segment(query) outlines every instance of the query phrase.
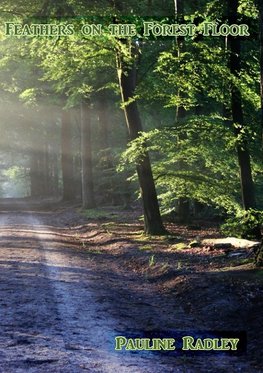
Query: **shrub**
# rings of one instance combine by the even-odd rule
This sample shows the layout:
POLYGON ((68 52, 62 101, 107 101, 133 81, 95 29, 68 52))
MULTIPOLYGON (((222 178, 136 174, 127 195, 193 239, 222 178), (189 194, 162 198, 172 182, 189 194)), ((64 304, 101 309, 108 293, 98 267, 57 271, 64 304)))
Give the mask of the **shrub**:
POLYGON ((226 221, 221 227, 222 232, 226 235, 233 235, 237 237, 244 238, 248 238, 252 239, 255 238, 259 238, 258 235, 259 230, 263 223, 263 211, 251 209, 248 210, 239 210, 236 215, 229 218, 226 221))

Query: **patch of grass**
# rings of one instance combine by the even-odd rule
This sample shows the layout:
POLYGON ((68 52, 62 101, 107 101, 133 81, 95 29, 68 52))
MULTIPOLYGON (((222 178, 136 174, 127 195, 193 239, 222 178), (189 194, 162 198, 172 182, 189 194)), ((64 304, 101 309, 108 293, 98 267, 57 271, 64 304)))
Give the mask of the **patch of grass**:
POLYGON ((144 231, 138 231, 131 234, 139 236, 137 238, 141 240, 139 241, 150 241, 157 242, 161 241, 161 243, 165 242, 164 243, 176 240, 178 237, 170 235, 165 236, 151 235, 145 234, 144 231))
POLYGON ((89 250, 85 251, 85 254, 90 255, 98 255, 103 254, 103 251, 99 250, 89 250))
POLYGON ((134 238, 141 241, 149 241, 150 239, 150 237, 146 235, 145 234, 143 231, 137 231, 137 233, 134 232, 134 236, 135 236, 134 238))
POLYGON ((139 246, 139 250, 144 250, 145 251, 154 249, 155 248, 150 245, 145 245, 140 247, 139 246))
POLYGON ((103 228, 107 228, 105 229, 112 228, 116 228, 117 224, 118 223, 114 222, 110 221, 112 222, 102 223, 101 226, 103 228))
POLYGON ((118 224, 116 222, 112 221, 104 223, 101 224, 102 227, 110 227, 114 226, 114 227, 118 224))
POLYGON ((177 263, 177 268, 178 270, 182 269, 182 263, 183 262, 179 261, 177 263))
POLYGON ((246 259, 241 259, 240 262, 241 266, 243 264, 246 264, 253 263, 254 259, 252 258, 244 258, 246 259))
POLYGON ((189 246, 185 243, 181 242, 176 244, 175 244, 170 247, 172 251, 173 250, 184 250, 189 248, 189 246))
POLYGON ((131 225, 127 223, 121 223, 114 221, 111 221, 100 224, 102 225, 99 226, 104 229, 109 233, 113 233, 118 235, 127 236, 133 236, 136 240, 137 238, 142 239, 143 236, 144 238, 144 233, 141 231, 133 231, 121 230, 124 228, 129 228, 131 225))
POLYGON ((162 262, 161 271, 165 272, 169 270, 170 266, 169 266, 168 262, 164 262, 163 264, 162 262))
POLYGON ((131 236, 135 236, 134 238, 136 239, 136 235, 137 236, 139 240, 142 236, 143 237, 144 234, 143 231, 139 230, 141 231, 124 232, 124 234, 126 234, 131 236))
POLYGON ((149 259, 149 267, 151 267, 155 265, 156 263, 155 255, 151 255, 151 257, 149 259))
POLYGON ((82 210, 83 215, 89 219, 104 219, 117 218, 118 216, 118 215, 109 211, 106 211, 102 209, 89 209, 85 210, 82 210))
POLYGON ((92 254, 103 254, 103 251, 99 250, 93 250, 89 252, 92 254))
POLYGON ((159 235, 161 236, 156 235, 152 236, 150 235, 146 235, 147 238, 152 240, 159 241, 172 241, 176 239, 177 239, 176 235, 159 235))

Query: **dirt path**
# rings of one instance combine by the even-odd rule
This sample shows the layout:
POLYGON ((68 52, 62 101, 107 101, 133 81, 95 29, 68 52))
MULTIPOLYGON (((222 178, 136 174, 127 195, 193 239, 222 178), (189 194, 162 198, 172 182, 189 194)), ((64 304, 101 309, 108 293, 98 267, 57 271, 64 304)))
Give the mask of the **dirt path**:
MULTIPOLYGON (((232 371, 257 372, 245 359, 234 356, 209 356, 208 360, 201 356, 186 356, 150 353, 115 352, 114 347, 114 337, 124 333, 132 335, 153 330, 191 330, 196 320, 190 315, 186 315, 183 307, 165 296, 157 293, 154 285, 144 283, 134 274, 113 267, 114 259, 111 254, 102 256, 98 246, 92 255, 77 244, 77 233, 73 231, 70 226, 65 226, 66 218, 61 222, 60 216, 50 212, 7 211, 0 214, 0 233, 1 237, 0 256, 0 372, 6 373, 33 372, 112 372, 116 371, 121 372, 229 372, 229 366, 233 367, 232 371)), ((97 234, 93 227, 90 238, 97 234)))
POLYGON ((141 366, 147 366, 147 360, 131 356, 127 359, 117 355, 111 345, 114 340, 114 334, 117 324, 115 320, 107 316, 107 307, 98 299, 104 296, 102 287, 99 294, 94 293, 93 284, 100 281, 100 277, 89 269, 89 259, 69 248, 59 247, 55 243, 57 236, 61 234, 55 230, 45 226, 39 218, 29 214, 9 213, 1 216, 1 249, 0 253, 1 275, 0 287, 1 301, 1 320, 0 353, 1 359, 0 368, 2 372, 39 372, 43 371, 58 372, 105 371, 136 371, 141 366))

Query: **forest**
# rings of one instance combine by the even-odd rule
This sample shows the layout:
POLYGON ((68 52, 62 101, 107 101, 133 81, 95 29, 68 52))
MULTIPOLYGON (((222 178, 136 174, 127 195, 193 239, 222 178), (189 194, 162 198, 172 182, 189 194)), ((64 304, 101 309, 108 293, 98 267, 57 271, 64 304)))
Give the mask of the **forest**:
MULTIPOLYGON (((118 243, 120 235, 127 245, 138 245, 138 254, 127 253, 124 259, 115 257, 117 265, 153 281, 162 281, 163 286, 177 276, 171 268, 175 262, 179 272, 190 266, 199 266, 197 272, 209 273, 200 258, 207 255, 214 272, 236 267, 236 289, 246 280, 255 299, 253 312, 258 323, 259 297, 262 281, 263 169, 263 6, 262 0, 145 0, 141 1, 105 0, 91 2, 87 0, 15 0, 1 0, 0 9, 0 212, 10 220, 15 232, 24 232, 22 214, 44 219, 40 226, 67 227, 84 248, 95 245, 98 254, 108 242, 103 235, 93 244, 92 228, 88 237, 87 230, 93 223, 99 233, 109 235, 110 253, 114 256, 122 248, 118 243), (45 217, 44 211, 50 215, 50 223, 45 217), (73 230, 81 225, 79 232, 73 230)), ((41 227, 36 240, 45 241, 41 227)), ((229 315, 224 315, 229 322, 228 330, 234 330, 229 315)), ((253 364, 246 371, 258 371, 253 364)), ((185 286, 185 298, 191 291, 185 286)), ((200 372, 211 371, 201 367, 200 372)), ((103 254, 96 265, 103 261, 103 254)), ((189 372, 199 371, 190 367, 189 372)), ((124 372, 133 372, 125 367, 124 372)))
MULTIPOLYGON (((120 3, 115 5, 114 12, 110 3, 91 7, 84 4, 44 4, 40 1, 33 6, 10 2, 2 6, 2 17, 8 26, 1 38, 1 131, 2 135, 1 188, 2 197, 62 196, 64 200, 82 198, 83 208, 90 208, 117 201, 127 205, 136 198, 139 183, 143 204, 146 233, 158 234, 164 231, 160 215, 175 213, 180 221, 206 209, 225 218, 247 220, 244 229, 255 229, 254 235, 261 235, 256 230, 262 219, 260 212, 262 208, 262 108, 260 42, 258 37, 259 11, 253 1, 219 3, 215 1, 186 4, 180 1, 169 4, 163 9, 149 2, 141 5, 120 3), (146 13, 159 16, 159 25, 167 21, 179 25, 188 20, 197 25, 195 35, 155 38, 148 30, 153 28, 154 22, 147 22, 146 33, 140 34, 144 17, 135 15, 146 13), (14 35, 13 24, 26 23, 29 16, 31 23, 72 24, 77 23, 75 33, 60 32, 52 36, 35 36, 21 31, 14 35), (249 36, 234 37, 230 35, 214 37, 198 30, 210 19, 219 22, 239 23, 249 25, 249 36), (119 38, 110 34, 106 27, 114 23, 134 23, 137 33, 134 38, 119 38), (101 24, 105 31, 102 35, 88 36, 80 32, 80 25, 101 24), (104 15, 98 16, 98 9, 103 9, 104 15)), ((241 232, 245 235, 253 232, 241 232)))
POLYGON ((175 215, 178 221, 190 220, 191 216, 209 214, 216 215, 229 222, 228 228, 238 235, 253 235, 260 239, 262 199, 262 61, 259 31, 260 8, 253 1, 229 2, 210 1, 165 3, 165 7, 147 2, 138 5, 121 3, 86 6, 85 2, 49 4, 41 1, 33 4, 6 2, 1 7, 2 20, 9 26, 2 27, 1 46, 1 181, 1 197, 62 196, 63 200, 81 199, 84 208, 121 203, 126 207, 136 199, 142 198, 144 214, 145 233, 161 235, 164 231, 161 215, 175 215), (245 24, 249 29, 249 36, 216 36, 200 31, 212 19, 214 23, 245 24), (157 16, 159 26, 166 23, 183 25, 189 20, 196 30, 185 36, 153 36, 148 29, 152 29, 157 16), (52 36, 44 36, 22 32, 21 25, 29 23, 75 26, 75 32, 59 32, 52 36), (123 38, 112 35, 107 28, 112 22, 135 25, 136 36, 123 38), (104 31, 101 35, 87 36, 80 29, 93 24, 100 24, 104 31), (14 24, 20 26, 20 32, 15 34, 14 24), (147 24, 146 32, 142 34, 143 21, 147 24), (146 17, 147 23, 141 15, 152 14, 146 17))

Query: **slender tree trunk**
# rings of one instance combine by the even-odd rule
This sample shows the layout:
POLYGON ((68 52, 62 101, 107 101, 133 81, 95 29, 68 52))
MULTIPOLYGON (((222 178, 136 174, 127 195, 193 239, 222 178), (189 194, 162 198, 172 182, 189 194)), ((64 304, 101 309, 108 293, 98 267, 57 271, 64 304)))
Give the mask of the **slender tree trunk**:
MULTIPOLYGON (((257 0, 258 7, 259 11, 259 30, 260 56, 260 86, 261 108, 261 120, 260 118, 261 124, 261 143, 262 153, 263 151, 263 5, 262 0, 257 0)), ((255 260, 255 264, 259 266, 263 266, 263 240, 261 235, 261 245, 257 251, 256 253, 255 260)))
POLYGON ((49 195, 49 159, 50 161, 49 156, 48 145, 46 136, 45 135, 44 152, 43 157, 44 157, 43 161, 44 165, 43 169, 44 175, 44 195, 47 196, 49 195))
POLYGON ((57 197, 59 194, 58 179, 58 159, 57 155, 53 149, 52 147, 49 159, 49 191, 50 195, 55 196, 57 197))
POLYGON ((30 193, 32 197, 42 197, 48 195, 48 178, 47 169, 48 163, 45 144, 40 144, 38 149, 32 149, 30 153, 30 187, 31 193, 30 193))
MULTIPOLYGON (((189 198, 184 197, 180 197, 178 200, 178 209, 177 207, 178 221, 180 223, 185 224, 189 223, 190 219, 190 202, 189 198)), ((182 119, 186 116, 186 112, 184 108, 181 106, 177 108, 176 119, 176 121, 180 121, 182 119)), ((183 162, 185 161, 180 160, 178 165, 180 169, 187 169, 187 165, 183 162)), ((181 140, 182 139, 186 137, 186 135, 180 135, 181 140)))
POLYGON ((73 168, 72 145, 71 128, 70 113, 66 110, 62 110, 61 133, 61 162, 62 170, 63 192, 63 199, 65 201, 74 199, 74 181, 73 168))
POLYGON ((258 0, 259 14, 259 19, 260 37, 259 35, 260 43, 260 88, 261 106, 261 137, 262 137, 261 141, 262 151, 263 149, 263 5, 262 0, 258 0))
POLYGON ((112 151, 110 147, 110 141, 109 137, 111 113, 110 114, 108 98, 104 91, 99 94, 98 99, 98 120, 99 126, 100 148, 102 152, 103 156, 103 161, 101 165, 101 171, 104 177, 108 174, 109 176, 107 186, 105 190, 101 190, 101 194, 102 200, 109 202, 113 205, 119 205, 123 199, 125 207, 128 207, 128 201, 130 197, 130 190, 128 185, 128 181, 126 181, 127 185, 127 188, 124 188, 126 192, 120 193, 118 188, 116 188, 116 182, 112 176, 116 173, 113 158, 112 151))
MULTIPOLYGON (((177 211, 178 217, 178 222, 184 224, 188 223, 190 219, 190 202, 189 198, 182 197, 178 199, 178 207, 177 211)), ((184 17, 183 19, 184 13, 184 5, 183 0, 174 0, 175 17, 177 24, 183 23, 184 17)), ((184 37, 176 37, 176 42, 178 57, 179 59, 181 51, 184 51, 184 37)), ((176 122, 177 122, 186 117, 186 111, 183 106, 178 106, 176 112, 176 122)), ((183 164, 185 162, 181 161, 179 163, 179 169, 187 167, 187 165, 183 164)), ((178 91, 178 96, 182 95, 182 93, 178 91)), ((182 139, 182 134, 181 137, 182 139)))
POLYGON ((32 149, 31 148, 30 157, 30 196, 32 197, 36 197, 40 196, 39 183, 39 172, 38 157, 38 153, 36 150, 32 149))
POLYGON ((39 178, 39 195, 43 197, 48 195, 48 182, 49 184, 48 177, 48 146, 47 141, 46 134, 43 134, 42 139, 41 148, 38 154, 38 166, 39 172, 38 170, 39 178))
POLYGON ((80 140, 80 144, 79 148, 80 152, 79 153, 75 155, 74 160, 74 168, 73 166, 74 171, 75 189, 75 196, 81 199, 82 201, 82 169, 81 150, 81 137, 80 140))
MULTIPOLYGON (((246 210, 250 208, 255 208, 255 198, 253 181, 252 176, 250 158, 247 141, 244 139, 237 143, 237 151, 240 170, 240 174, 241 186, 243 205, 246 210)), ((235 85, 232 85, 231 102, 232 118, 236 137, 240 137, 245 127, 244 123, 243 114, 241 92, 235 85)), ((232 74, 238 77, 241 70, 241 59, 240 55, 241 51, 240 37, 229 37, 230 45, 230 69, 232 74)), ((230 23, 238 23, 237 14, 238 0, 228 0, 229 6, 230 23)))
POLYGON ((54 152, 52 159, 52 167, 53 185, 53 196, 54 194, 57 198, 60 194, 59 181, 59 158, 58 154, 54 152))
POLYGON ((82 204, 83 208, 91 208, 95 207, 94 191, 93 184, 92 160, 91 137, 91 125, 90 110, 90 106, 89 102, 82 102, 81 105, 81 153, 82 175, 82 204))
POLYGON ((100 144, 100 148, 104 150, 109 148, 109 106, 107 98, 105 92, 101 92, 98 97, 98 105, 97 103, 98 111, 99 130, 100 140, 99 138, 100 144))
MULTIPOLYGON (((133 60, 132 62, 128 63, 124 59, 122 54, 119 50, 118 57, 118 73, 120 89, 121 89, 122 100, 125 105, 124 109, 129 135, 131 140, 137 139, 139 137, 142 130, 142 125, 137 103, 134 99, 136 84, 136 77, 137 73, 136 68, 135 45, 131 45, 131 56, 133 60)), ((157 197, 149 156, 146 150, 143 159, 136 166, 141 191, 144 213, 144 227, 145 233, 155 235, 164 234, 166 233, 161 218, 157 197)))
MULTIPOLYGON (((107 182, 99 188, 99 191, 102 203, 104 202, 111 203, 112 205, 116 204, 116 196, 114 184, 112 176, 112 172, 115 172, 112 157, 112 153, 109 147, 109 108, 108 101, 106 95, 103 90, 98 96, 97 109, 98 107, 98 119, 99 139, 100 153, 101 151, 103 161, 99 163, 102 179, 107 177, 104 175, 109 175, 107 182), (112 170, 111 172, 108 170, 112 170)), ((119 195, 117 199, 117 205, 120 201, 119 195)))
MULTIPOLYGON (((232 117, 235 134, 238 139, 237 144, 237 153, 239 165, 242 200, 244 209, 247 210, 256 208, 255 194, 251 168, 251 163, 247 140, 244 138, 240 140, 243 136, 243 132, 245 128, 242 105, 242 99, 240 90, 233 84, 231 94, 231 103, 232 117)), ((230 51, 230 62, 229 64, 231 73, 238 78, 241 70, 241 45, 239 37, 229 37, 230 51)), ((238 23, 237 9, 238 7, 238 0, 228 0, 229 18, 229 23, 234 24, 238 23)), ((257 227, 252 233, 257 237, 261 236, 260 227, 257 227)))

